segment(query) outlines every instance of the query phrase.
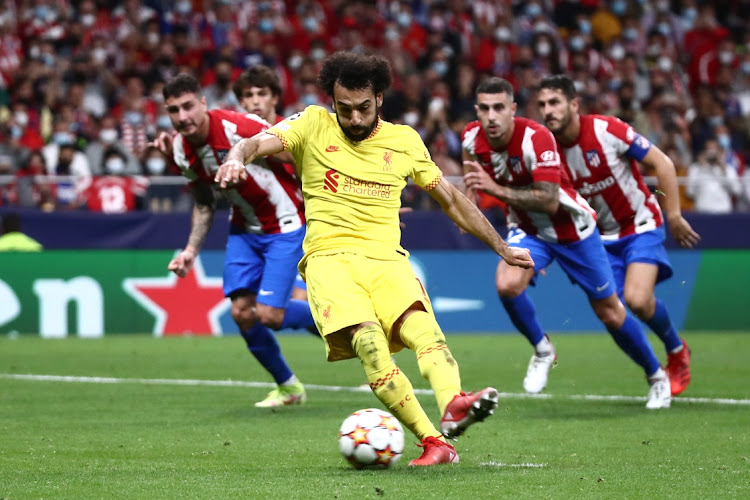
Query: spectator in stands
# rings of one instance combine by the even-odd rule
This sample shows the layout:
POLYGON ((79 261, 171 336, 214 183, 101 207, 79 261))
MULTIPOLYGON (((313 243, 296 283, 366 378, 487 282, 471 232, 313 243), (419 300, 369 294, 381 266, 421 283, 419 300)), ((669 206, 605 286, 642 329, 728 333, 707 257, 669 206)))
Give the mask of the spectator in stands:
POLYGON ((698 156, 696 162, 690 167, 688 175, 687 193, 694 200, 694 210, 698 212, 718 214, 723 213, 730 213, 733 209, 733 197, 740 196, 742 188, 736 170, 727 167, 724 152, 715 138, 706 141, 704 149, 698 156))
POLYGON ((133 176, 125 175, 126 163, 127 159, 123 153, 113 147, 104 151, 104 174, 95 177, 83 195, 85 199, 88 210, 107 214, 128 212, 143 208, 143 201, 148 183, 147 177, 139 176, 133 176))
POLYGON ((215 81, 204 88, 204 94, 208 109, 226 109, 236 111, 240 109, 239 104, 232 88, 234 63, 233 59, 227 58, 223 58, 218 60, 215 66, 215 81))
POLYGON ((121 141, 115 118, 109 115, 103 117, 99 124, 99 131, 97 136, 94 140, 90 141, 86 147, 85 152, 93 175, 103 175, 105 172, 104 164, 106 151, 115 151, 125 158, 125 167, 123 173, 129 175, 136 175, 141 171, 139 162, 130 150, 121 141))
POLYGON ((0 236, 0 252, 37 252, 43 249, 42 245, 32 238, 22 232, 21 224, 21 220, 18 214, 12 213, 7 213, 2 216, 2 220, 0 236))

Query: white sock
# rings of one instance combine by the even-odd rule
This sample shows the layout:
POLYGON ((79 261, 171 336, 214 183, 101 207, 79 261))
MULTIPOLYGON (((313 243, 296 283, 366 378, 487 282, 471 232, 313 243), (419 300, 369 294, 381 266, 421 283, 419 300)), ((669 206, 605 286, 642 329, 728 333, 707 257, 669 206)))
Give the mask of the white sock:
POLYGON ((297 377, 293 374, 290 378, 283 382, 280 386, 291 386, 297 383, 298 383, 298 381, 297 377))
POLYGON ((554 348, 546 335, 542 339, 538 344, 534 346, 535 352, 536 355, 541 357, 550 355, 554 352, 554 348))
POLYGON ((682 351, 684 347, 684 343, 682 344, 676 348, 670 351, 669 350, 669 354, 676 354, 682 351))
POLYGON ((653 375, 648 376, 648 380, 649 384, 651 384, 658 380, 664 379, 667 378, 666 372, 660 367, 657 371, 652 374, 653 375))

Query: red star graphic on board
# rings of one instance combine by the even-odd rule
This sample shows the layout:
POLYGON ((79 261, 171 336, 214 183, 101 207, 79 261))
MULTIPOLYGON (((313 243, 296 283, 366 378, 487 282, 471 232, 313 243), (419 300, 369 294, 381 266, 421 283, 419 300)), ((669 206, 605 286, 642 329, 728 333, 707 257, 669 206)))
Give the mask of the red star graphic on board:
POLYGON ((221 328, 219 318, 232 304, 224 297, 222 289, 222 278, 206 276, 199 256, 188 274, 183 279, 170 272, 166 277, 154 278, 129 278, 124 280, 122 288, 155 316, 154 334, 158 336, 167 335, 180 335, 188 333, 198 335, 220 334, 221 328))

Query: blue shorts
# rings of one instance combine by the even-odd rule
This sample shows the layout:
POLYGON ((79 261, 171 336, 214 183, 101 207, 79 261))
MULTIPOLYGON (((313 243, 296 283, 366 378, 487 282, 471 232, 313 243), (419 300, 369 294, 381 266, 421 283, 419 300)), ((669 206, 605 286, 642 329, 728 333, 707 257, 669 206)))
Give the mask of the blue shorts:
POLYGON ((604 245, 615 277, 618 294, 623 293, 627 266, 635 262, 652 264, 658 267, 657 283, 667 279, 674 274, 664 246, 665 238, 664 226, 659 228, 639 234, 635 234, 611 241, 605 241, 604 245))
POLYGON ((302 242, 305 236, 306 229, 303 227, 293 232, 272 234, 230 233, 227 240, 223 280, 223 290, 226 297, 242 290, 257 294, 257 302, 279 308, 286 308, 298 273, 297 266, 303 255, 302 242))
POLYGON ((303 290, 307 290, 307 286, 306 282, 302 279, 301 275, 298 273, 295 279, 294 286, 296 288, 302 289, 303 290))
POLYGON ((598 229, 584 240, 566 244, 548 243, 517 228, 509 230, 507 240, 510 246, 528 248, 535 263, 535 277, 540 270, 545 268, 555 259, 572 282, 579 285, 591 300, 599 300, 610 296, 616 291, 614 277, 598 229))

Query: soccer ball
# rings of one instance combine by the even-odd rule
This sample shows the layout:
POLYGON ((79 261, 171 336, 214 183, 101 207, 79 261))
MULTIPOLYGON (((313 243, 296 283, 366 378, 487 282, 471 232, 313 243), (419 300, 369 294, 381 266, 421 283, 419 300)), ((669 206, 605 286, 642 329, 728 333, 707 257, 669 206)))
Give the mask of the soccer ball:
POLYGON ((346 418, 339 429, 339 448, 343 456, 357 469, 368 468, 387 468, 398 460, 402 454, 404 447, 404 433, 398 420, 387 412, 373 408, 357 410, 346 418))

